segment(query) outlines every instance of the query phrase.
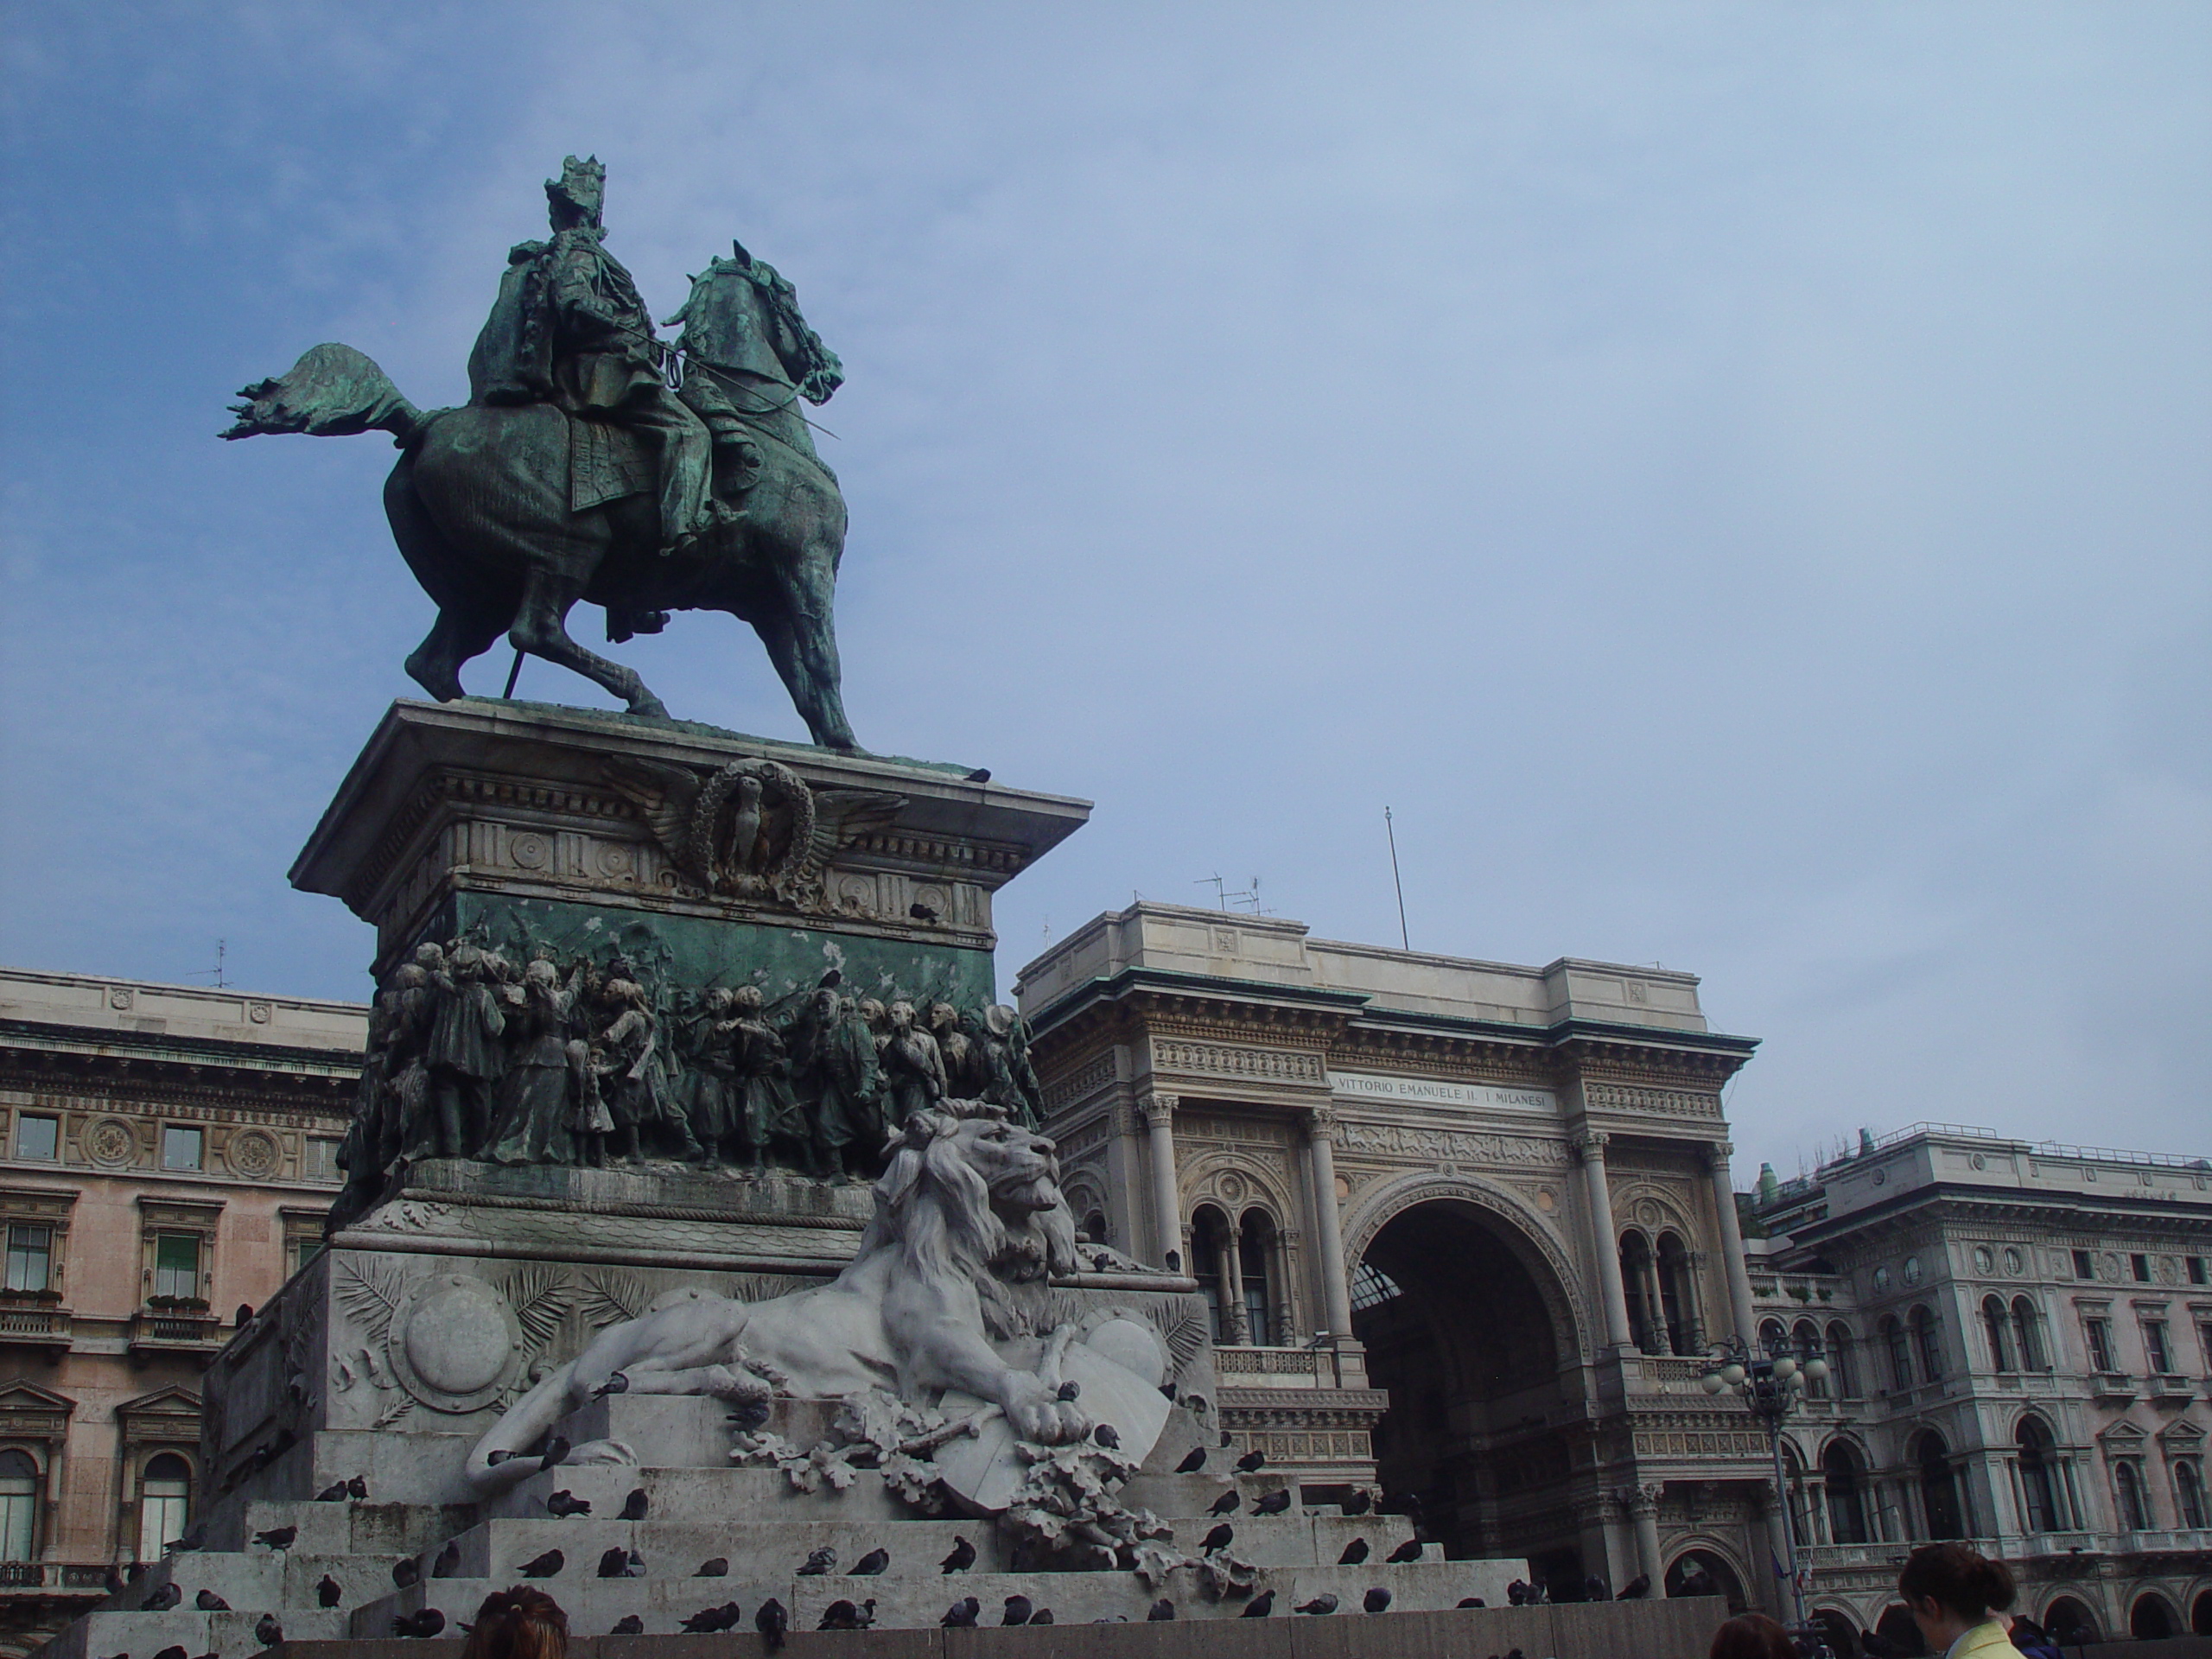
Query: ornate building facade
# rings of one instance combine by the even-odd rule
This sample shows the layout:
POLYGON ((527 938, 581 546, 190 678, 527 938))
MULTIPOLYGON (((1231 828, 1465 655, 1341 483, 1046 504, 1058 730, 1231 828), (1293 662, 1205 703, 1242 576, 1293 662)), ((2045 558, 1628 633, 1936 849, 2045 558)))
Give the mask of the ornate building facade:
POLYGON ((1894 1597, 1895 1561, 1913 1540, 1962 1536, 2012 1564, 2024 1585, 2020 1610, 2050 1629, 2116 1638, 2212 1631, 2212 1501, 2205 1484, 2205 1446, 2212 1419, 2212 1161, 2202 1156, 2136 1154, 2011 1140, 1979 1129, 1921 1124, 1783 1185, 1765 1175, 1753 1197, 1751 1274, 1763 1341, 1825 1349, 1834 1370, 1789 1429, 1784 1453, 1793 1516, 1812 1569, 1808 1607, 1840 1634, 1875 1626, 1903 1640, 1910 1628, 1894 1597))
POLYGON ((1092 921, 1023 969, 1018 988, 1078 1218, 1093 1237, 1154 1262, 1186 1264, 1203 1287, 1218 1340, 1224 1421, 1313 1488, 1379 1482, 1387 1497, 1412 1501, 1455 1556, 1525 1556, 1557 1594, 1579 1596, 1591 1574, 1615 1587, 1704 1573, 1722 1587, 1764 1596, 1768 1540, 1780 1536, 1765 1439, 1742 1408, 1715 1402, 1699 1385, 1711 1340, 1756 1330, 1719 1093, 1755 1043, 1709 1030, 1690 975, 1566 959, 1538 969, 1312 939, 1296 921, 1141 903, 1092 921))
POLYGON ((111 1571, 158 1553, 187 1528, 199 1495, 200 1374, 252 1307, 261 1305, 316 1248, 338 1176, 335 1154, 353 1104, 366 1020, 358 1005, 0 969, 0 1653, 27 1652, 103 1593, 111 1571))

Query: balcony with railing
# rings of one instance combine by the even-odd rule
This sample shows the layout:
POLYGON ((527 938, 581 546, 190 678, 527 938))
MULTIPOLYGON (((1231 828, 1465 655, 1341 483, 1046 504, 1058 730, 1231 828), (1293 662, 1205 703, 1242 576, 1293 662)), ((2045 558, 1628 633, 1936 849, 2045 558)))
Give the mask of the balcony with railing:
MULTIPOLYGON (((2105 1532, 2072 1531, 1963 1541, 1985 1556, 2018 1561, 2179 1552, 2201 1552, 2212 1548, 2212 1529, 2105 1532)), ((1798 1546, 1799 1560, 1817 1570, 1896 1567, 1902 1564, 1918 1541, 1798 1546)))
POLYGON ((73 1316, 71 1309, 60 1305, 58 1299, 0 1293, 0 1346, 41 1347, 54 1355, 69 1350, 73 1338, 73 1316))
POLYGON ((157 1307, 149 1306, 138 1311, 132 1318, 128 1344, 133 1357, 141 1358, 163 1353, 210 1354, 219 1349, 225 1339, 219 1318, 205 1306, 157 1307))
POLYGON ((85 1604, 109 1594, 111 1567, 104 1562, 26 1561, 0 1561, 0 1600, 22 1600, 65 1593, 85 1604))

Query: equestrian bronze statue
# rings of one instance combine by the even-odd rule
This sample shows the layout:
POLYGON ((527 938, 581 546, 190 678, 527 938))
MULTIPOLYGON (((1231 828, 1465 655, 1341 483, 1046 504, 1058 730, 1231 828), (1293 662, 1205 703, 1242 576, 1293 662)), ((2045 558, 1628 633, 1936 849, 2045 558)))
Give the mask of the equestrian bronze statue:
POLYGON ((842 381, 842 365, 802 319, 791 283, 740 245, 694 279, 674 346, 663 343, 629 274, 603 245, 601 166, 571 157, 547 189, 553 236, 514 248, 491 316, 470 356, 470 402, 459 409, 417 410, 366 355, 340 344, 315 346, 285 375, 243 389, 226 439, 288 431, 335 436, 386 430, 403 452, 384 490, 386 512, 398 549, 440 611, 430 632, 406 661, 407 672, 440 702, 463 696, 459 670, 498 640, 591 677, 640 715, 666 717, 666 709, 633 671, 579 645, 565 624, 579 599, 604 607, 610 642, 661 629, 676 609, 726 610, 755 628, 817 745, 856 748, 842 706, 832 608, 847 517, 836 477, 816 453, 799 402, 823 403, 842 381))

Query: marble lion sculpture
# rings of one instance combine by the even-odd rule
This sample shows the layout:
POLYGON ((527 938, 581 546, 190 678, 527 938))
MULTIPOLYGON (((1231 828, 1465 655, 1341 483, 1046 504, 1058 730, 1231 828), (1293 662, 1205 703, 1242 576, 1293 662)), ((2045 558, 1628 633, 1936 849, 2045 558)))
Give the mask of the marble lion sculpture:
MULTIPOLYGON (((502 1491, 539 1470, 544 1459, 528 1452, 566 1415, 598 1395, 619 1391, 714 1396, 762 1408, 772 1393, 828 1398, 880 1388, 916 1401, 935 1389, 957 1389, 999 1407, 1020 1439, 1062 1445, 1086 1436, 1092 1423, 1074 1402, 1058 1398, 1051 1357, 1064 1344, 1047 1343, 1044 1374, 1008 1363, 991 1341, 1041 1334, 1050 1275, 1077 1268, 1075 1228, 1059 1191, 1053 1141, 1007 1122, 999 1107, 950 1101, 910 1118, 874 1190, 875 1212, 852 1262, 829 1285, 751 1304, 717 1296, 689 1300, 611 1326, 517 1402, 470 1452, 467 1476, 481 1495, 502 1491)), ((603 1443, 574 1448, 572 1462, 620 1454, 603 1443)))

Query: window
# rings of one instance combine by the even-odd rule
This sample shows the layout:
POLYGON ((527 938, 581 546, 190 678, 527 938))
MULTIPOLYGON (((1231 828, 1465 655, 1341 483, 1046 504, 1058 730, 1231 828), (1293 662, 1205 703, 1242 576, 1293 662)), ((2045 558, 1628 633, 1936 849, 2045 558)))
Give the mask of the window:
POLYGON ((2135 1281, 2140 1283, 2152 1283, 2152 1276, 2147 1255, 2137 1253, 2130 1255, 2129 1260, 2133 1276, 2135 1281))
POLYGON ((1870 1541, 1858 1459, 1847 1446, 1840 1443, 1831 1445, 1822 1459, 1832 1541, 1840 1544, 1863 1544, 1870 1541))
POLYGON ((1243 1217, 1236 1248, 1247 1339, 1255 1345, 1272 1345, 1277 1338, 1274 1330, 1271 1274, 1273 1228, 1266 1216, 1255 1210, 1243 1217))
POLYGON ((157 1560, 168 1548, 181 1537, 188 1522, 191 1472, 186 1460, 177 1453, 165 1452, 152 1459, 146 1465, 142 1488, 138 1558, 142 1561, 157 1560))
POLYGON ((1378 1306, 1400 1295, 1400 1287, 1379 1269, 1363 1260, 1353 1274, 1350 1288, 1350 1300, 1352 1311, 1357 1313, 1378 1306))
POLYGON ((2047 1371, 2051 1368, 2044 1351, 2036 1308, 2027 1297, 2018 1297, 2013 1302, 2012 1313, 2020 1369, 2024 1371, 2047 1371))
POLYGON ((52 1230, 47 1227, 24 1224, 11 1224, 8 1227, 4 1288, 10 1291, 41 1292, 49 1288, 52 1261, 52 1230))
POLYGON ((2212 1319, 2202 1319, 2198 1325, 2198 1333, 2208 1373, 2212 1375, 2212 1319))
POLYGON ((2095 1278, 2094 1264, 2090 1252, 2085 1249, 2076 1249, 2071 1251, 2074 1275, 2077 1280, 2090 1281, 2095 1278))
MULTIPOLYGON (((1822 1357, 1821 1341, 1817 1327, 1809 1320, 1801 1320, 1793 1327, 1791 1351, 1802 1368, 1814 1358, 1822 1357)), ((1815 1378, 1808 1376, 1806 1381, 1806 1392, 1810 1398, 1824 1401, 1831 1395, 1831 1377, 1815 1378)))
MULTIPOLYGON (((337 1160, 340 1142, 323 1137, 308 1137, 304 1143, 302 1160, 302 1178, 310 1182, 336 1183, 340 1178, 337 1160)), ((1103 1236, 1092 1242, 1104 1243, 1103 1236)))
POLYGON ((1859 1396, 1852 1338, 1847 1326, 1839 1322, 1831 1324, 1827 1330, 1827 1352, 1837 1396, 1845 1399, 1854 1399, 1859 1396))
POLYGON ((2116 1370, 2112 1339, 2110 1319, 2093 1316, 2084 1321, 2084 1327, 2091 1369, 2100 1373, 2110 1373, 2116 1370))
POLYGON ((1943 1369, 1939 1332, 1934 1315, 1925 1305, 1912 1308, 1910 1318, 1916 1358, 1926 1381, 1934 1382, 1942 1376, 1943 1369))
POLYGON ((2120 1461, 2115 1466, 2115 1485, 2118 1500, 2119 1523, 2122 1530, 2140 1531, 2150 1529, 2142 1481, 2137 1465, 2132 1461, 2120 1461))
POLYGON ((58 1158, 59 1118, 54 1116, 18 1115, 16 1140, 16 1157, 25 1160, 54 1161, 58 1158))
POLYGON ((1938 1540, 1963 1538, 1967 1535, 1958 1484, 1944 1440, 1936 1432, 1929 1429, 1920 1436, 1913 1456, 1919 1470, 1922 1504, 1928 1538, 1938 1540))
POLYGON ((2055 1446, 2049 1430, 2037 1418, 2024 1420, 2017 1433, 2016 1442, 2019 1449, 2018 1461, 2026 1529, 2031 1533, 2047 1533, 2061 1529, 2062 1522, 2056 1502, 2057 1491, 2053 1471, 2055 1446))
POLYGON ((200 1262, 201 1241, 197 1235, 165 1233, 156 1237, 153 1294, 180 1299, 196 1299, 200 1294, 200 1262))
POLYGON ((1986 1330, 1993 1370, 2001 1373, 2010 1373, 2014 1370, 2010 1337, 2010 1314, 2002 1300, 1993 1295, 1986 1298, 1982 1305, 1982 1318, 1986 1330))
POLYGON ((1679 1356, 1692 1356, 1704 1350, 1703 1333, 1697 1316, 1692 1268, 1687 1246, 1679 1236, 1669 1231, 1660 1236, 1656 1261, 1661 1317, 1663 1324, 1668 1351, 1679 1356))
POLYGON ((2146 1362, 2150 1372, 2158 1375, 2170 1374, 2173 1370, 2168 1338, 2168 1323, 2164 1319, 2147 1319, 2140 1322, 2146 1362))
POLYGON ((196 1127, 165 1125, 162 1133, 162 1168, 171 1171, 198 1171, 203 1167, 204 1132, 196 1127))
POLYGON ((24 1451, 12 1449, 0 1452, 0 1560, 25 1561, 35 1560, 36 1515, 41 1482, 36 1465, 24 1451))
POLYGON ((2190 1285, 2202 1287, 2208 1284, 2207 1262, 2203 1256, 2193 1256, 2186 1258, 2187 1280, 2190 1285))
POLYGON ((289 1241, 290 1258, 287 1264, 288 1274, 296 1272, 311 1262, 322 1248, 322 1240, 315 1237, 296 1237, 289 1241))
POLYGON ((1910 1354, 1904 1326, 1892 1316, 1884 1319, 1882 1330, 1888 1354, 1893 1387, 1897 1391, 1910 1390, 1914 1385, 1910 1354))
POLYGON ((2172 1471, 2177 1516, 2182 1526, 2190 1529, 2202 1529, 2207 1525, 2202 1479, 2198 1466, 2192 1459, 2175 1462, 2172 1471))

